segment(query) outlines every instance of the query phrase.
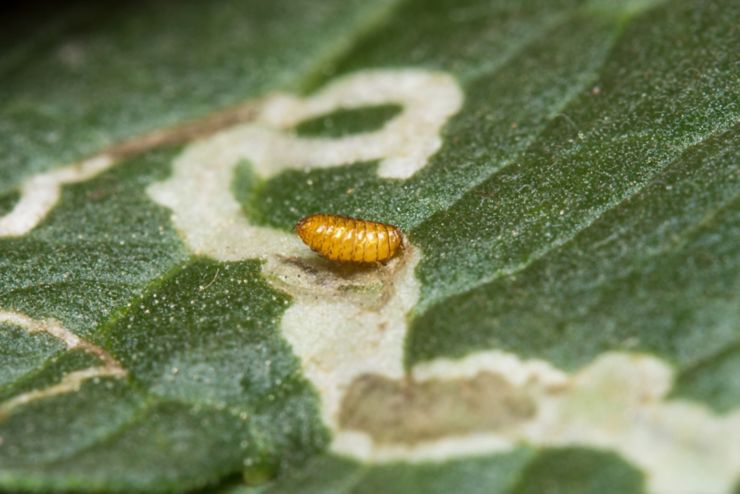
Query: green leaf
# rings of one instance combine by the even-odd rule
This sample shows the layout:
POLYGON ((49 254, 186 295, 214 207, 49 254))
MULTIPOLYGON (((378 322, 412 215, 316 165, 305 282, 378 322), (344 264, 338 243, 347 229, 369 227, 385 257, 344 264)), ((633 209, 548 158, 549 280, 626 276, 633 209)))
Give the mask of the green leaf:
POLYGON ((0 491, 288 493, 292 492, 717 493, 740 490, 740 78, 737 59, 739 5, 729 0, 525 0, 241 1, 185 2, 165 1, 118 6, 78 4, 15 9, 0 20, 0 359, 0 491), (316 211, 394 223, 406 234, 404 250, 385 265, 338 265, 319 259, 291 233, 296 220, 316 211))
POLYGON ((576 448, 544 450, 538 454, 528 449, 520 449, 510 453, 484 456, 455 461, 417 465, 399 464, 368 466, 344 458, 327 456, 314 459, 303 468, 270 485, 259 488, 242 486, 225 488, 222 494, 291 493, 370 493, 374 492, 403 493, 408 492, 443 493, 455 491, 475 493, 495 493, 518 494, 547 492, 577 494, 602 491, 606 492, 643 493, 640 473, 613 454, 576 448))
POLYGON ((379 106, 348 110, 339 110, 331 114, 301 122, 295 130, 298 135, 305 136, 320 136, 337 137, 376 130, 381 127, 403 109, 397 105, 377 105, 379 106))

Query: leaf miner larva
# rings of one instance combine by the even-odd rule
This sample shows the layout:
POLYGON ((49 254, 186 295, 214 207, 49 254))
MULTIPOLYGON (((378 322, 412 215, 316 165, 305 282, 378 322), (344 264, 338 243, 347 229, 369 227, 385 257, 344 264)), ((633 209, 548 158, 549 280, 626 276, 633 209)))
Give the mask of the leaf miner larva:
POLYGON ((363 263, 383 262, 392 258, 403 245, 402 233, 398 227, 388 224, 338 215, 318 213, 310 215, 300 220, 295 227, 296 232, 305 244, 322 256, 333 261, 363 263))

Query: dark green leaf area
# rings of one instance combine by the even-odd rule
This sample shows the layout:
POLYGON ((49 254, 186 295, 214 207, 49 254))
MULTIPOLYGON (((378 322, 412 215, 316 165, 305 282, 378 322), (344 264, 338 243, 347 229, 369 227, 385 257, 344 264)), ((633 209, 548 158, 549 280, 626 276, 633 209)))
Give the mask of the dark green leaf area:
POLYGON ((351 55, 338 59, 330 71, 323 73, 326 81, 337 75, 371 67, 421 67, 450 71, 466 81, 482 74, 489 73, 513 58, 532 41, 547 37, 548 30, 575 15, 587 2, 580 0, 536 0, 523 3, 503 0, 408 0, 401 3, 383 24, 358 41, 351 55), (414 29, 408 29, 409 19, 413 19, 414 29))
MULTIPOLYGON (((53 465, 60 461, 72 466, 80 455, 97 444, 111 441, 129 427, 130 423, 145 405, 145 395, 135 390, 124 380, 102 378, 84 382, 78 391, 49 396, 32 401, 14 410, 0 421, 0 437, 4 438, 0 451, 0 477, 4 486, 27 489, 35 486, 64 485, 85 474, 84 469, 52 473, 53 465)), ((121 468, 120 464, 108 468, 121 468)))
POLYGON ((508 494, 583 494, 599 493, 640 494, 644 493, 644 478, 641 472, 614 454, 591 449, 577 448, 544 450, 520 473, 520 480, 508 494))
POLYGON ((377 162, 355 164, 331 170, 287 171, 270 180, 261 180, 255 176, 250 165, 246 163, 238 165, 233 188, 247 216, 256 223, 270 224, 290 231, 297 221, 308 214, 323 212, 392 223, 396 216, 390 209, 386 199, 391 199, 401 190, 411 190, 397 181, 379 180, 376 173, 377 162))
MULTIPOLYGON (((58 448, 82 437, 92 441, 85 446, 52 459, 33 458, 33 462, 18 465, 19 455, 13 456, 13 463, 4 463, 10 467, 0 475, 9 484, 25 490, 37 489, 41 487, 78 492, 115 491, 120 492, 157 491, 180 491, 216 481, 225 474, 240 468, 240 458, 248 448, 237 440, 245 434, 247 426, 227 411, 193 407, 179 403, 137 403, 137 408, 127 410, 120 399, 109 410, 105 405, 86 403, 87 409, 76 410, 80 418, 87 420, 83 428, 76 428, 74 422, 66 427, 63 421, 57 423, 58 430, 51 431, 68 442, 54 443, 54 434, 48 439, 38 438, 38 444, 30 444, 30 438, 25 436, 20 439, 25 444, 43 449, 54 445, 58 448)), ((28 419, 27 435, 31 428, 33 418, 25 413, 14 417, 12 432, 24 430, 22 420, 28 419)), ((54 423, 54 412, 65 403, 54 403, 55 407, 44 409, 44 427, 54 423)), ((97 385, 86 384, 80 393, 106 403, 111 398, 109 394, 91 395, 88 387, 97 385)), ((68 395, 58 399, 79 400, 80 396, 68 395)), ((74 408, 63 408, 59 411, 72 412, 74 408)), ((42 422, 39 417, 35 417, 35 422, 42 422)))
POLYGON ((565 368, 577 368, 607 350, 648 350, 674 361, 681 367, 690 366, 724 352, 728 346, 736 346, 740 334, 734 322, 740 315, 740 278, 736 275, 740 266, 740 253, 735 247, 740 241, 740 202, 737 198, 738 182, 732 151, 740 142, 740 132, 730 131, 691 149, 635 195, 601 217, 573 239, 509 273, 503 272, 487 283, 436 305, 414 321, 409 343, 409 355, 416 360, 440 355, 459 354, 484 346, 495 346, 527 356, 543 357, 565 368))
MULTIPOLYGON (((494 44, 490 51, 478 53, 483 58, 494 57, 495 63, 471 65, 471 72, 458 74, 465 96, 464 106, 445 128, 443 146, 426 167, 407 180, 380 179, 371 164, 357 164, 334 169, 286 172, 268 181, 250 201, 242 201, 246 209, 254 210, 253 217, 273 226, 289 228, 303 215, 317 211, 328 211, 385 221, 409 230, 455 203, 467 191, 516 159, 575 96, 590 90, 617 32, 618 22, 610 18, 573 14, 567 23, 555 23, 547 28, 540 26, 541 18, 535 13, 518 12, 517 18, 523 29, 532 30, 534 25, 543 30, 524 41, 495 37, 489 42, 494 44)), ((400 51, 396 41, 405 37, 409 29, 397 27, 388 30, 377 46, 362 46, 378 57, 372 64, 381 66, 380 53, 397 52, 411 55, 417 50, 415 45, 400 51)), ((490 18, 477 34, 482 36, 496 30, 507 17, 490 18)), ((468 29, 466 22, 453 25, 460 31, 468 29)), ((455 15, 455 9, 449 4, 449 16, 455 15)))
POLYGON ((19 192, 14 190, 0 195, 0 217, 10 212, 13 208, 17 202, 20 197, 19 192))
MULTIPOLYGON (((125 378, 103 377, 84 381, 79 389, 35 398, 0 419, 0 480, 13 489, 51 488, 78 491, 181 490, 200 487, 247 468, 257 468, 268 477, 298 465, 326 444, 326 433, 317 416, 317 399, 302 377, 298 363, 275 328, 289 300, 263 283, 258 261, 225 264, 197 258, 172 270, 106 324, 97 336, 128 372, 125 378)), ((98 365, 97 359, 77 351, 61 354, 17 379, 10 392, 15 397, 28 390, 49 390, 71 371, 98 365)))
POLYGON ((643 474, 615 454, 584 448, 547 449, 539 453, 526 447, 514 451, 442 462, 363 464, 350 459, 329 455, 318 457, 310 461, 301 469, 279 477, 275 482, 258 488, 232 487, 219 492, 223 494, 320 494, 354 494, 423 492, 433 494, 455 492, 497 494, 561 493, 574 494, 598 492, 628 494, 643 494, 643 474))
POLYGON ((26 17, 4 16, 0 23, 5 48, 0 55, 0 74, 4 83, 0 95, 0 135, 9 137, 0 139, 0 194, 31 173, 49 168, 57 164, 74 162, 117 141, 206 114, 214 109, 238 103, 280 86, 295 87, 299 76, 321 69, 326 59, 341 52, 357 31, 387 9, 388 1, 333 0, 320 2, 294 1, 229 0, 220 2, 183 2, 169 0, 109 5, 79 2, 64 9, 53 7, 27 9, 26 17))
POLYGON ((81 350, 72 350, 58 353, 42 364, 34 368, 32 372, 28 372, 15 380, 10 385, 0 386, 0 402, 11 399, 24 393, 37 391, 58 384, 64 376, 71 372, 91 368, 102 364, 98 357, 81 350))
POLYGON ((269 288, 260 275, 259 263, 255 261, 223 264, 202 259, 194 261, 171 273, 159 284, 155 286, 106 329, 106 347, 118 357, 137 383, 159 398, 208 409, 229 411, 240 425, 242 432, 231 439, 235 444, 244 444, 242 453, 234 460, 263 461, 265 456, 283 466, 305 459, 326 442, 325 432, 316 415, 316 398, 301 375, 299 364, 277 331, 277 323, 289 302, 286 296, 269 288))
POLYGON ((39 226, 22 237, 0 239, 0 305, 3 310, 16 310, 36 319, 51 317, 60 321, 68 328, 81 335, 92 335, 96 327, 132 298, 138 295, 151 280, 160 276, 188 255, 170 224, 169 211, 154 204, 146 193, 146 186, 167 176, 171 159, 178 150, 164 150, 151 153, 123 162, 92 180, 79 184, 64 186, 60 201, 39 226))
POLYGON ((0 323, 0 374, 0 392, 6 386, 21 377, 39 368, 48 359, 64 349, 63 344, 57 339, 45 333, 38 333, 30 334, 26 329, 17 327, 7 323, 0 323))
MULTIPOLYGON (((418 272, 425 283, 422 304, 486 282, 503 273, 513 272, 577 235, 604 214, 634 195, 691 147, 730 129, 740 114, 736 99, 729 89, 736 78, 730 55, 724 51, 733 22, 726 16, 714 24, 714 6, 697 7, 687 1, 656 9, 628 24, 592 87, 599 89, 582 94, 568 104, 521 157, 472 190, 448 210, 434 216, 414 231, 416 241, 425 249, 426 257, 418 272), (683 67, 687 60, 695 60, 697 71, 686 72, 683 67), (707 52, 718 54, 707 58, 707 52)), ((738 9, 733 2, 727 2, 729 10, 738 9)))
POLYGON ((719 412, 728 412, 740 405, 740 343, 736 339, 735 344, 728 344, 724 350, 686 368, 678 375, 673 392, 674 397, 709 403, 719 412))
POLYGON ((341 109, 334 112, 304 121, 297 125, 295 131, 300 137, 332 137, 337 138, 347 135, 378 130, 388 121, 399 113, 403 109, 398 105, 389 104, 348 109, 341 109))
POLYGON ((570 369, 609 349, 647 349, 686 365, 721 351, 737 339, 738 293, 737 209, 738 181, 736 152, 738 141, 736 98, 728 91, 734 77, 729 56, 723 54, 732 22, 725 16, 714 24, 715 7, 672 3, 670 7, 658 8, 628 25, 596 83, 600 93, 584 95, 566 108, 567 118, 556 118, 523 157, 471 191, 451 209, 433 217, 413 233, 427 255, 417 271, 424 282, 421 307, 429 312, 414 322, 408 354, 409 362, 495 346, 545 358, 570 369), (689 74, 680 67, 690 59, 703 69, 689 74), (707 50, 716 50, 717 56, 706 57, 707 50))
POLYGON ((521 449, 508 453, 440 462, 428 462, 416 464, 396 463, 372 465, 334 456, 324 456, 316 458, 294 474, 283 477, 261 492, 268 494, 321 494, 325 493, 344 494, 369 494, 381 492, 390 494, 414 492, 429 494, 456 492, 490 494, 506 494, 516 482, 521 471, 534 454, 531 450, 521 449))

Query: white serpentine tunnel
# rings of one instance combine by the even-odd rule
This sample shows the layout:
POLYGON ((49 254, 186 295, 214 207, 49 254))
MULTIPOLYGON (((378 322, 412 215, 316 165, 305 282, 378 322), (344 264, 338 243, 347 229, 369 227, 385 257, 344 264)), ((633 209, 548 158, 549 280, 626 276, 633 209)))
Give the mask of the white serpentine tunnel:
POLYGON ((539 360, 524 360, 507 352, 483 351, 454 362, 443 359, 416 366, 411 373, 416 381, 471 378, 483 371, 496 373, 535 400, 537 412, 533 418, 506 432, 479 432, 410 444, 379 444, 364 430, 343 430, 337 419, 341 401, 355 377, 372 374, 398 380, 404 378, 403 347, 408 327, 406 316, 418 301, 419 285, 413 270, 423 255, 417 246, 376 274, 364 272, 347 281, 328 272, 311 275, 296 262, 285 262, 312 256, 293 234, 250 224, 230 191, 235 165, 246 159, 258 174, 265 179, 289 169, 339 166, 379 159, 378 176, 388 178, 407 178, 422 168, 442 144, 440 133, 446 121, 462 107, 463 95, 455 80, 448 75, 420 70, 360 71, 332 82, 316 94, 305 99, 281 94, 268 100, 257 122, 233 127, 189 146, 175 161, 172 177, 148 189, 153 200, 171 209, 174 224, 194 253, 226 261, 254 258, 266 259, 262 272, 270 283, 295 297, 282 319, 279 329, 301 361, 305 376, 313 383, 321 399, 323 419, 333 434, 332 448, 335 452, 373 462, 439 460, 467 455, 515 449, 520 442, 543 446, 579 445, 614 450, 645 471, 649 491, 658 494, 729 493, 740 471, 740 412, 718 417, 702 405, 665 399, 672 382, 672 368, 654 356, 607 353, 572 375, 539 360), (331 139, 298 137, 290 130, 304 120, 337 110, 392 103, 402 106, 402 112, 377 131, 331 139), (357 296, 359 287, 365 287, 364 296, 357 296))
MULTIPOLYGON (((378 176, 386 178, 406 179, 422 168, 440 147, 442 126, 462 107, 463 94, 454 78, 446 74, 414 69, 361 71, 335 80, 307 99, 282 94, 267 98, 256 121, 234 126, 189 145, 175 160, 171 177, 148 188, 151 199, 171 210, 173 223, 191 252, 224 261, 263 258, 263 275, 274 287, 289 292, 295 299, 281 320, 280 331, 302 363, 305 376, 313 383, 320 397, 322 418, 333 433, 332 450, 372 462, 437 460, 516 448, 522 442, 542 446, 578 445, 613 450, 644 471, 649 492, 660 494, 730 493, 740 474, 740 410, 718 416, 702 404, 666 398, 673 381, 672 367, 654 356, 619 353, 606 353, 571 375, 537 359, 526 360, 502 351, 481 351, 456 361, 440 359, 415 366, 410 372, 415 381, 470 379, 482 372, 494 372, 534 401, 537 412, 533 417, 506 431, 479 432, 410 444, 379 444, 364 430, 342 430, 336 415, 349 384, 360 375, 373 374, 397 380, 404 378, 403 347, 408 327, 406 317, 419 298, 419 285, 413 273, 423 253, 412 245, 406 254, 376 271, 363 271, 347 279, 321 269, 306 277, 312 255, 293 234, 250 224, 230 190, 235 166, 246 159, 261 177, 268 178, 290 168, 332 167, 379 159, 378 176), (334 139, 298 137, 290 130, 301 121, 336 110, 389 103, 398 104, 404 109, 379 130, 334 139)), ((41 221, 58 201, 62 185, 87 180, 116 164, 111 158, 100 156, 81 163, 36 175, 25 181, 17 207, 0 219, 0 237, 25 235, 41 221)))

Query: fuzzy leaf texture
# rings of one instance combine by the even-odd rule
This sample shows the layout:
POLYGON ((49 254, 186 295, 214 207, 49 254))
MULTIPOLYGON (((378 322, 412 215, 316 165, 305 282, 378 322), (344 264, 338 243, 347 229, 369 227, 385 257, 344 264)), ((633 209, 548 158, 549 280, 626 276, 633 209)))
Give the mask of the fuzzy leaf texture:
POLYGON ((208 2, 166 0, 105 5, 89 2, 5 7, 0 33, 0 492, 410 493, 740 494, 740 3, 729 0, 380 0, 223 0, 208 2), (396 224, 405 234, 405 249, 387 265, 336 265, 318 258, 292 232, 298 219, 319 211, 396 224))

